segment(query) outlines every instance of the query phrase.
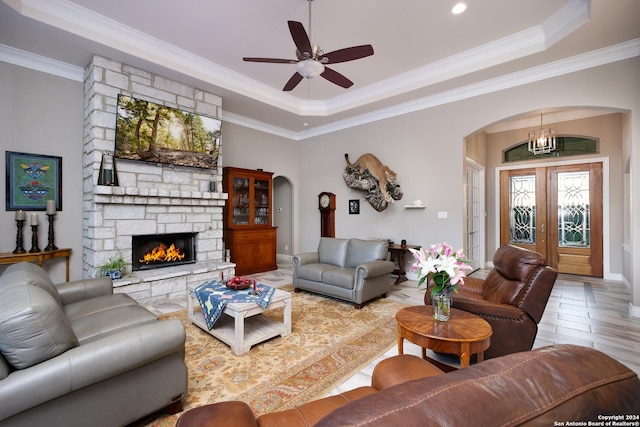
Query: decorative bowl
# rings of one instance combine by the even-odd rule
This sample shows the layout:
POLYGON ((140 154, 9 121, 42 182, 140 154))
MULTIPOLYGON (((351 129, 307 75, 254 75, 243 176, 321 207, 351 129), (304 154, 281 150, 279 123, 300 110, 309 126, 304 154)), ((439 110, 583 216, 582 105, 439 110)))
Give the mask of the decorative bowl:
POLYGON ((252 282, 247 283, 241 282, 243 283, 236 283, 232 282, 232 279, 230 279, 224 282, 227 289, 234 290, 243 290, 247 289, 252 286, 252 282))

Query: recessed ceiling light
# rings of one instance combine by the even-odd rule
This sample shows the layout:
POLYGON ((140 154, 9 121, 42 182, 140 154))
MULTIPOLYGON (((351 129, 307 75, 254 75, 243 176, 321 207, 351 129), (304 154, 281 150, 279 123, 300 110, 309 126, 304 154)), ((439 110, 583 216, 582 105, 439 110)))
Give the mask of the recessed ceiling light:
POLYGON ((465 3, 457 3, 452 9, 452 13, 455 14, 459 14, 465 11, 467 6, 466 5, 465 3))

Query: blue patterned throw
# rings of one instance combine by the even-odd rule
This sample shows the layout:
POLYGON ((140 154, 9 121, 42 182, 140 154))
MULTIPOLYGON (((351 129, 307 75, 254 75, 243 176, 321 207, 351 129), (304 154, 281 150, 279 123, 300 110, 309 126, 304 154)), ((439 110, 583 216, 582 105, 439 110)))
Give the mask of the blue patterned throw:
POLYGON ((266 309, 269 305, 276 288, 261 284, 257 284, 257 289, 260 295, 252 295, 253 287, 241 291, 228 289, 220 279, 215 279, 209 282, 206 282, 196 288, 194 292, 200 304, 205 321, 209 330, 213 329, 214 325, 221 315, 224 309, 229 302, 236 303, 248 303, 253 302, 266 309))

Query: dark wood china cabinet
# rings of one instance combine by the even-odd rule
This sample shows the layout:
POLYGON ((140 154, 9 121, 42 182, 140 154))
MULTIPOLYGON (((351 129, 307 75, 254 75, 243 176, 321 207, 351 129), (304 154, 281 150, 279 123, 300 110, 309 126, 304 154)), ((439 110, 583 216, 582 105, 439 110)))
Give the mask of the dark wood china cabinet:
POLYGON ((277 269, 276 258, 276 228, 272 224, 273 209, 272 204, 272 173, 259 170, 253 170, 230 167, 224 167, 223 172, 223 189, 229 196, 224 208, 224 236, 225 248, 231 251, 231 261, 236 264, 236 275, 245 275, 277 269))

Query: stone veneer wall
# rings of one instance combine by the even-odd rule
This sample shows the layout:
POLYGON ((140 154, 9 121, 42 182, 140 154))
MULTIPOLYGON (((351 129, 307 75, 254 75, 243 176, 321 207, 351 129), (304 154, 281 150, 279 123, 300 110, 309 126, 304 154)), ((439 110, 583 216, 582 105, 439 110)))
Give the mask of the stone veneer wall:
POLYGON ((221 271, 232 277, 235 265, 223 262, 224 251, 222 210, 228 194, 222 192, 222 146, 217 170, 210 170, 122 160, 117 160, 119 186, 98 186, 97 179, 103 152, 114 151, 117 96, 121 94, 220 119, 222 99, 218 96, 100 56, 95 56, 85 71, 85 105, 83 175, 83 267, 85 277, 95 277, 98 266, 115 256, 122 255, 128 262, 131 258, 132 235, 163 233, 196 232, 197 263, 138 272, 114 282, 115 292, 125 292, 142 303, 155 303, 185 294, 187 285, 217 277, 221 271), (216 182, 216 192, 209 192, 210 181, 216 182))

